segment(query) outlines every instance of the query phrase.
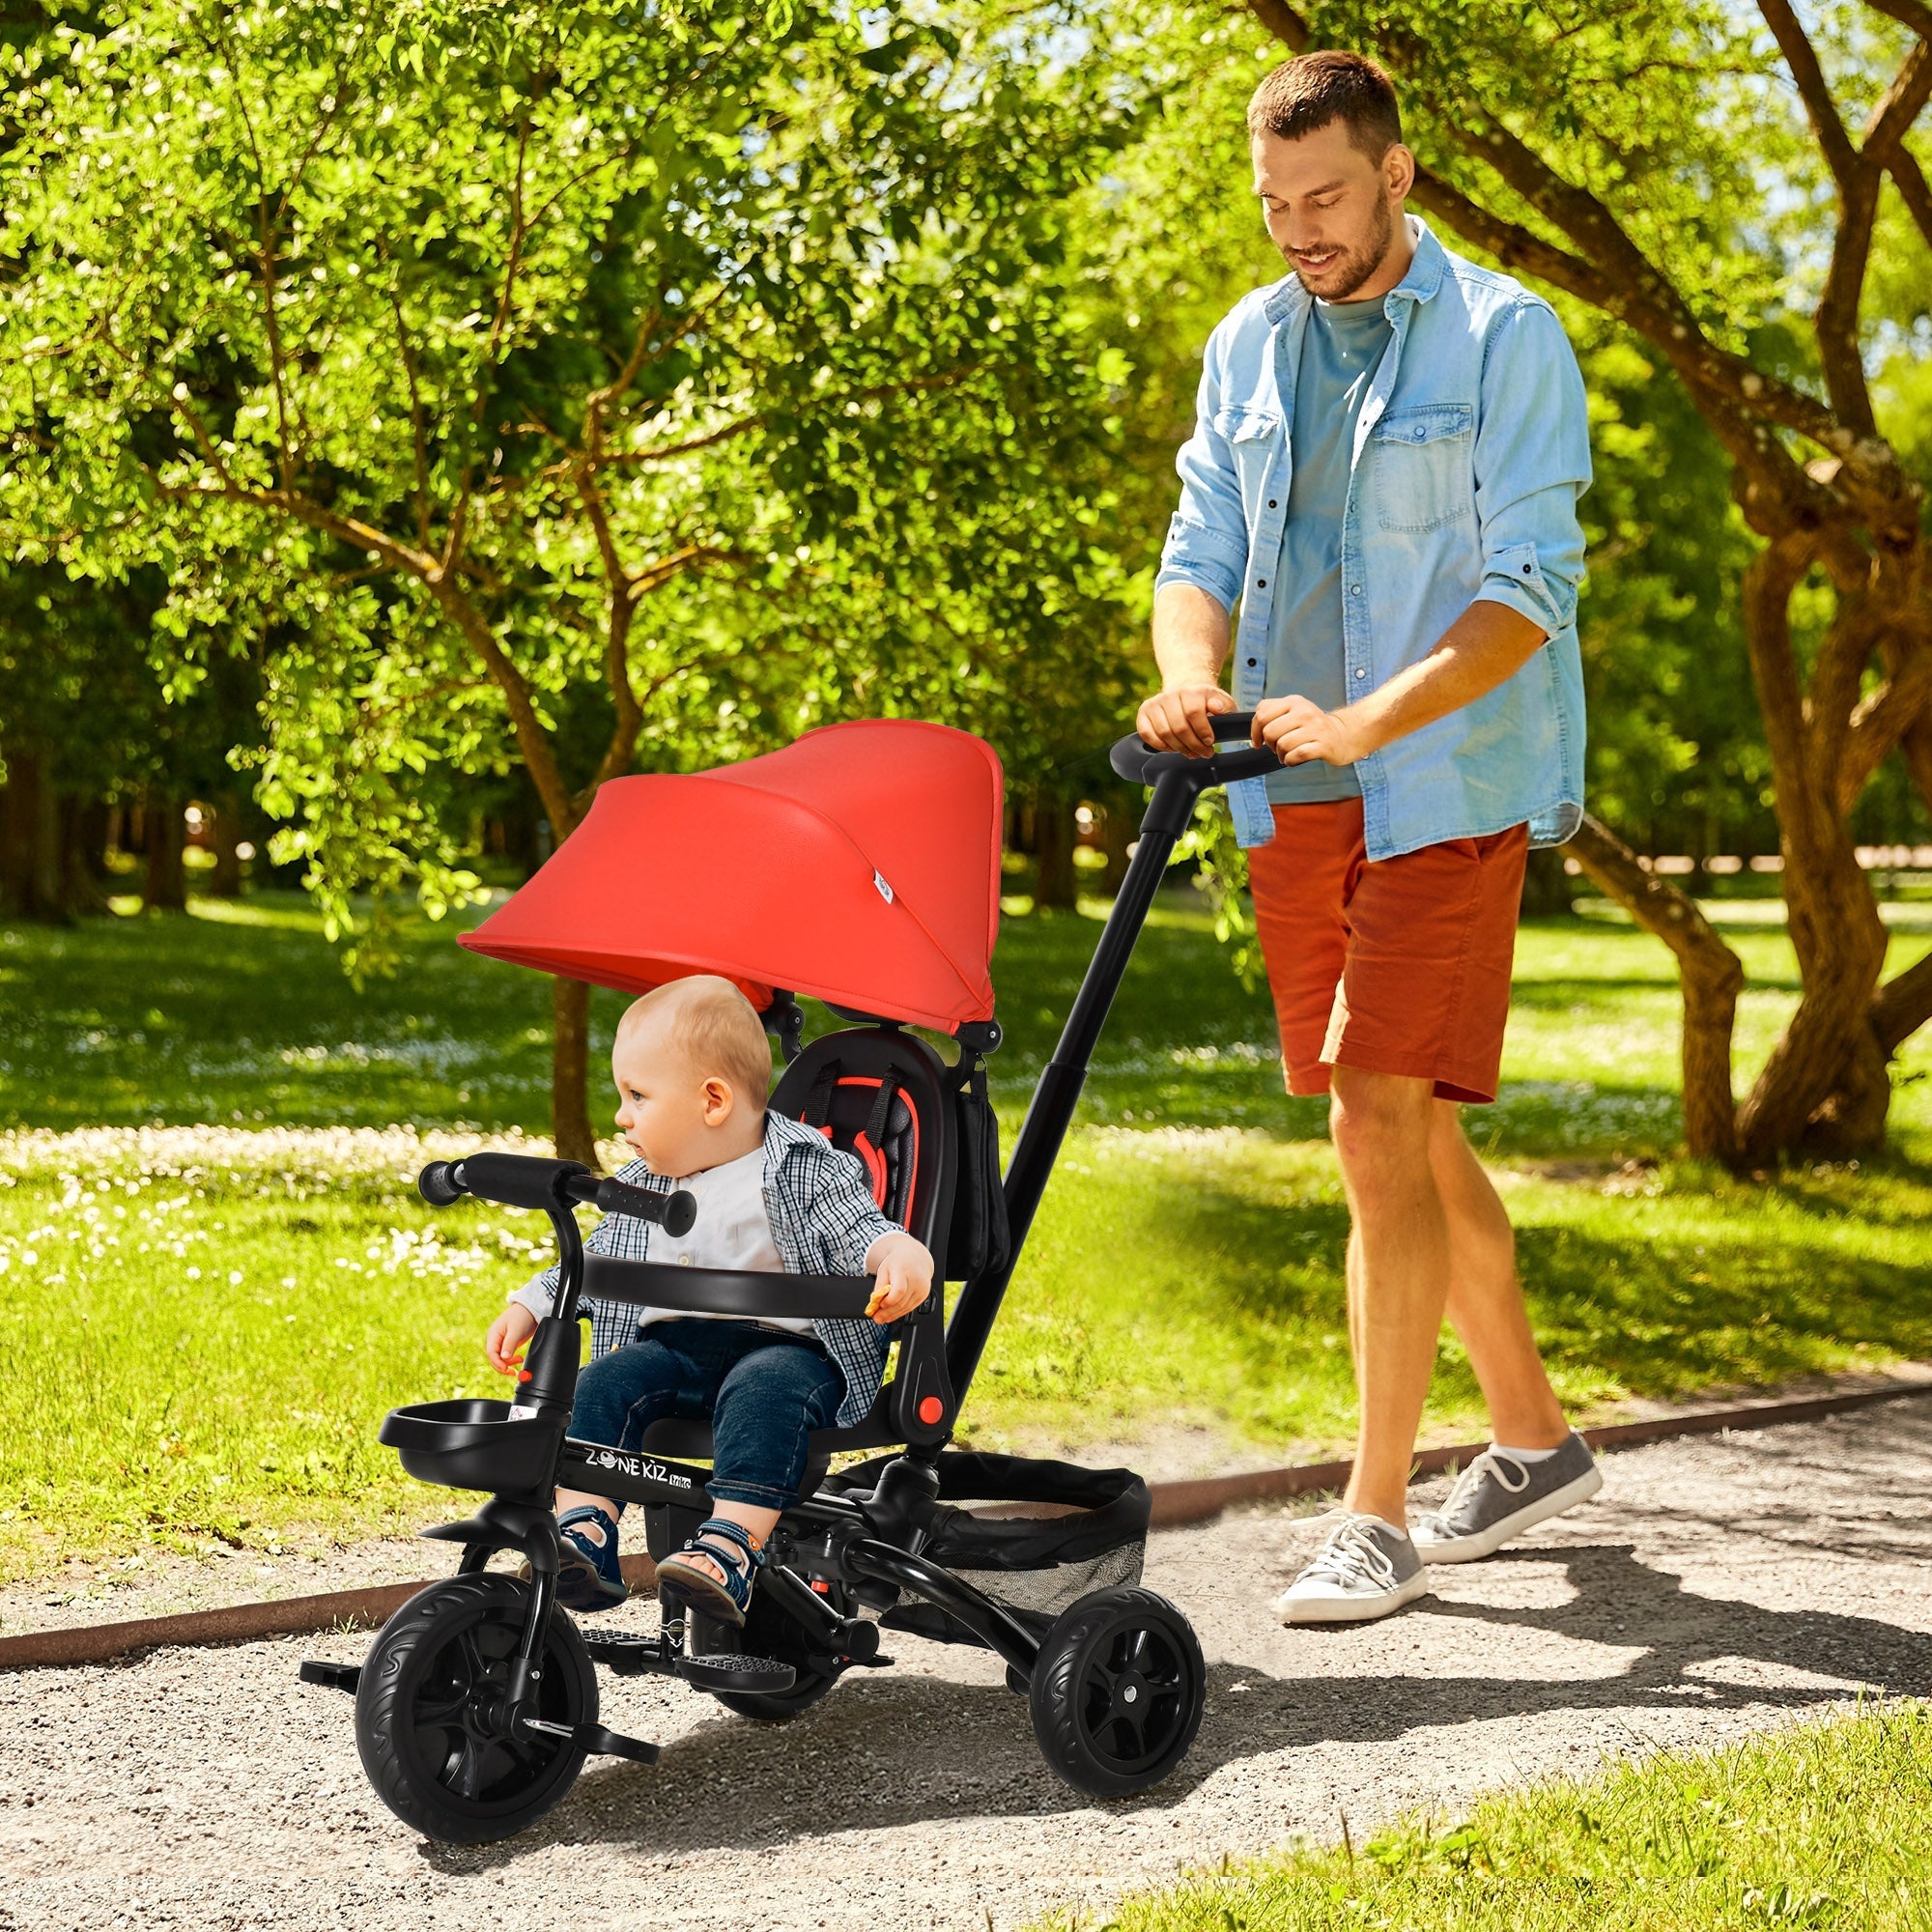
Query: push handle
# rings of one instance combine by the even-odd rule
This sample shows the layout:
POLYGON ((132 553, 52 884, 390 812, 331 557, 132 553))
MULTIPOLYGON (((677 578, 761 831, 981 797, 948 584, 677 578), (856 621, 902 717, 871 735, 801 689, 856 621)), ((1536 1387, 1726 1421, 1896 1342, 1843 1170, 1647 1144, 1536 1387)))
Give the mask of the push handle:
MULTIPOLYGON (((1184 770, 1202 789, 1263 776, 1281 769, 1281 761, 1272 749, 1243 744, 1242 749, 1218 753, 1205 758, 1150 747, 1136 735, 1130 734, 1114 743, 1109 759, 1115 774, 1131 783, 1152 785, 1167 771, 1184 770)), ((1210 713, 1208 722, 1217 743, 1249 739, 1252 732, 1253 711, 1210 713)))
POLYGON ((686 1190, 663 1193, 598 1177, 583 1164, 481 1151, 453 1162, 432 1162, 418 1175, 418 1191, 429 1206, 448 1207, 466 1194, 496 1203, 555 1213, 574 1204, 593 1203, 605 1212, 629 1214, 661 1225, 674 1237, 689 1232, 696 1219, 696 1199, 686 1190))

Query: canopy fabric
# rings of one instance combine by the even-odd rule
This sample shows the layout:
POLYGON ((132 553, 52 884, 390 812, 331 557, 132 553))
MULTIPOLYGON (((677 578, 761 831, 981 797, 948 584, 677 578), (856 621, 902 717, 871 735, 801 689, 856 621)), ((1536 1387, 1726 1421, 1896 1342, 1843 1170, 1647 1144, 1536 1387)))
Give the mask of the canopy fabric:
POLYGON ((528 883, 461 943, 477 953, 635 993, 696 972, 732 978, 762 1009, 780 986, 837 1005, 945 1031, 993 1015, 989 961, 997 934, 1004 774, 990 746, 963 731, 915 721, 887 720, 827 725, 776 753, 697 774, 631 777, 604 783, 584 820, 528 883))

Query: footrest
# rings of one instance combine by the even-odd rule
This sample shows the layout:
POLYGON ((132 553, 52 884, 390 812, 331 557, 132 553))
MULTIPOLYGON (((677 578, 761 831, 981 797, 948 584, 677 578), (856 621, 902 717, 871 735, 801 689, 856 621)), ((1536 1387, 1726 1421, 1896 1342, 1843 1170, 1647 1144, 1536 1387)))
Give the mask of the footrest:
POLYGON ((755 1693, 774 1693, 792 1689, 797 1678, 794 1666, 772 1660, 738 1654, 687 1657, 678 1665, 678 1673, 693 1686, 708 1691, 732 1691, 755 1693))
POLYGON ((298 1676, 301 1682, 336 1689, 354 1695, 357 1691, 362 1665, 355 1663, 344 1663, 306 1660, 300 1664, 298 1676))
POLYGON ((677 1663, 676 1653, 658 1635, 643 1635, 593 1630, 581 1630, 582 1640, 592 1661, 623 1677, 672 1671, 677 1663))

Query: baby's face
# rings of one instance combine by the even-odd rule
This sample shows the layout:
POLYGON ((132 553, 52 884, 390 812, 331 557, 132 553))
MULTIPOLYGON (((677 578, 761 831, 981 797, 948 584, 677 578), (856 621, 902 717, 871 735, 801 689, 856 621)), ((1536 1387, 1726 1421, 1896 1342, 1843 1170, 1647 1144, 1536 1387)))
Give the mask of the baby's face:
POLYGON ((669 1178, 689 1175, 716 1163, 716 1137, 734 1109, 727 1084, 714 1079, 707 1081, 665 1027, 647 1018, 621 1033, 612 1049, 612 1072, 619 1101, 615 1122, 630 1147, 657 1174, 669 1178), (718 1110, 721 1093, 724 1102, 723 1114, 718 1110))

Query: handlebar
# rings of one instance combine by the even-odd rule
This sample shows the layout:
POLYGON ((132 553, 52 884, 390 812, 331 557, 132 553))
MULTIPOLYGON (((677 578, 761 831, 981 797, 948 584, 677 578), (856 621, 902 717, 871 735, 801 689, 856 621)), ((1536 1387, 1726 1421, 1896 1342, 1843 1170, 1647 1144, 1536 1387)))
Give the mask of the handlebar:
MULTIPOLYGON (((1240 750, 1200 757, 1180 752, 1155 750, 1132 733, 1117 741, 1110 751, 1110 763, 1116 775, 1132 783, 1151 785, 1169 771, 1186 772, 1200 789, 1267 775, 1282 768, 1280 759, 1270 748, 1246 745, 1240 750)), ((1250 738, 1254 714, 1249 712, 1209 713, 1209 724, 1216 742, 1250 738)))
POLYGON ((429 1206, 448 1207, 466 1194, 503 1205, 555 1212, 574 1205, 593 1204, 605 1212, 630 1214, 663 1226, 671 1236, 682 1236, 696 1222, 696 1201, 688 1191, 662 1192, 635 1187, 595 1174, 583 1164, 502 1153, 478 1152, 453 1162, 430 1162, 418 1177, 418 1191, 429 1206))

